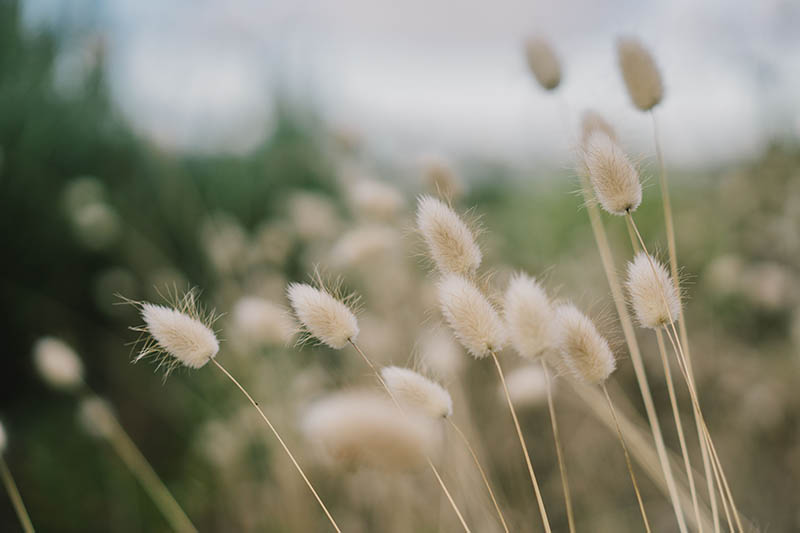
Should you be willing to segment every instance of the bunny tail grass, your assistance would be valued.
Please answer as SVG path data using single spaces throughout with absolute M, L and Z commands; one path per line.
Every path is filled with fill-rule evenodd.
M 438 470 L 428 455 L 426 453 L 426 460 L 459 520 L 463 528 L 468 533 L 472 532 L 466 523 L 464 518 L 442 478 Z M 372 362 L 355 342 L 351 339 L 347 340 L 359 354 L 375 375 L 392 400 L 404 416 L 405 412 L 387 384 L 386 383 L 378 370 Z
M 563 454 L 554 405 L 552 390 L 550 373 L 546 362 L 542 358 L 542 366 L 545 378 L 548 405 L 557 456 L 564 495 L 567 516 L 570 533 L 575 533 L 574 517 L 571 496 Z
M 273 433 L 299 473 L 323 510 L 331 524 L 338 533 L 342 533 L 336 522 L 323 502 L 290 450 L 258 404 L 238 381 L 219 363 L 214 359 L 210 360 L 229 378 L 250 402 L 262 418 Z
M 627 466 L 636 495 L 643 521 L 647 532 L 650 533 L 651 529 L 649 523 L 632 465 L 626 444 L 618 421 L 616 412 L 604 382 L 602 388 L 615 424 L 619 440 L 623 450 Z
M 495 364 L 512 417 L 515 427 L 525 458 L 527 467 L 535 494 L 544 527 L 547 533 L 551 533 L 551 529 L 539 486 L 537 479 L 535 475 L 530 457 L 520 425 L 514 408 L 500 363 L 495 352 L 491 350 L 490 354 Z
M 629 351 L 659 460 L 678 525 L 680 533 L 688 533 L 681 507 L 674 478 L 671 469 L 647 377 L 641 353 L 614 263 L 607 237 L 600 215 L 599 209 L 592 200 L 591 193 L 591 186 L 586 175 L 581 172 L 582 188 L 592 229 L 623 332 Z
M 0 454 L 0 475 L 6 488 L 16 513 L 25 533 L 32 533 L 35 531 L 14 479 L 5 461 Z

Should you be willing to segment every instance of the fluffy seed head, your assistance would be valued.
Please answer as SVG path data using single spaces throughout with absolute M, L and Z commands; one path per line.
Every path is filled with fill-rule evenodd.
M 540 38 L 535 38 L 527 41 L 525 49 L 527 62 L 529 67 L 539 84 L 546 90 L 553 90 L 559 86 L 561 79 L 561 71 L 558 59 L 554 51 L 548 42 Z
M 389 184 L 367 178 L 359 180 L 352 185 L 350 194 L 353 207 L 357 213 L 366 217 L 381 220 L 390 220 L 398 214 L 405 206 L 405 200 L 400 192 Z
M 437 267 L 442 274 L 452 273 L 466 275 L 474 273 L 481 263 L 482 255 L 469 228 L 453 210 L 441 201 L 429 196 L 423 196 L 419 198 L 417 214 L 417 226 L 429 248 L 429 252 Z
M 358 322 L 354 314 L 347 305 L 334 297 L 326 291 L 321 290 L 304 283 L 290 283 L 287 290 L 287 295 L 296 316 L 303 326 L 308 334 L 334 349 L 341 349 L 351 340 L 355 340 L 359 332 Z
M 433 453 L 438 444 L 436 429 L 428 417 L 408 412 L 404 416 L 385 395 L 372 392 L 352 391 L 330 396 L 313 404 L 302 419 L 302 429 L 307 438 L 314 444 L 328 461 L 346 467 L 362 465 L 389 471 L 401 471 L 418 468 L 425 463 L 425 458 Z
M 663 97 L 663 84 L 659 70 L 652 56 L 646 48 L 636 38 L 620 38 L 617 43 L 618 62 L 632 103 L 640 110 L 647 111 L 659 104 Z
M 626 284 L 634 311 L 639 322 L 643 327 L 655 329 L 665 326 L 678 319 L 681 309 L 680 296 L 666 268 L 659 262 L 645 253 L 641 252 L 635 256 L 634 260 L 628 263 Z
M 540 405 L 547 400 L 547 384 L 543 369 L 537 364 L 532 365 L 527 365 L 513 370 L 506 375 L 506 382 L 512 402 L 518 407 L 534 407 Z M 505 401 L 504 392 L 501 387 L 497 392 L 504 403 Z
M 556 310 L 557 319 L 560 323 L 560 337 L 559 348 L 563 364 L 572 375 L 577 379 L 588 384 L 599 384 L 605 381 L 615 369 L 616 362 L 606 339 L 600 335 L 591 320 L 572 304 L 560 305 Z
M 500 351 L 507 342 L 507 336 L 504 325 L 498 313 L 488 300 L 473 283 L 459 275 L 451 274 L 444 277 L 438 284 L 439 299 L 442 313 L 457 338 L 472 356 L 479 358 L 486 357 L 493 351 Z
M 456 378 L 463 368 L 464 358 L 463 350 L 446 329 L 441 327 L 437 327 L 422 335 L 419 342 L 419 364 L 427 372 L 446 382 Z
M 108 438 L 113 434 L 115 423 L 115 416 L 111 407 L 108 402 L 98 397 L 94 396 L 84 398 L 79 405 L 78 418 L 79 422 L 86 432 L 94 437 L 103 438 Z
M 150 356 L 159 358 L 159 367 L 165 365 L 168 373 L 176 366 L 181 364 L 194 369 L 201 368 L 219 352 L 219 342 L 211 326 L 216 319 L 214 313 L 204 313 L 197 301 L 197 294 L 195 290 L 190 290 L 177 300 L 174 306 L 169 307 L 145 302 L 141 303 L 133 302 L 139 309 L 146 325 L 132 329 L 143 333 L 144 337 L 143 345 L 134 362 Z
M 394 396 L 401 402 L 418 409 L 434 418 L 443 418 L 452 415 L 453 408 L 451 396 L 447 390 L 437 383 L 418 373 L 409 369 L 393 366 L 380 369 L 383 379 Z
M 504 313 L 511 343 L 514 348 L 521 356 L 532 359 L 544 354 L 548 350 L 554 347 L 556 341 L 555 334 L 554 313 L 549 299 L 544 289 L 534 278 L 522 273 L 513 276 L 506 291 L 504 303 Z
M 584 162 L 590 178 L 595 194 L 601 205 L 609 213 L 622 216 L 628 211 L 633 211 L 640 205 L 642 198 L 641 184 L 636 169 L 627 156 L 612 138 L 599 130 L 591 135 L 584 152 Z
M 1 456 L 4 452 L 7 446 L 7 438 L 5 430 L 3 425 L 1 421 L 0 424 L 0 454 Z
M 33 349 L 33 355 L 35 367 L 42 378 L 47 384 L 53 387 L 67 390 L 79 387 L 83 382 L 83 365 L 79 357 L 69 345 L 58 339 L 51 337 L 44 337 L 35 342 Z
M 290 316 L 284 308 L 274 303 L 259 297 L 246 296 L 239 299 L 233 306 L 232 315 L 233 324 L 237 334 L 243 335 L 244 339 L 252 343 L 266 345 L 278 345 L 287 344 L 293 337 L 296 327 Z
M 330 251 L 330 261 L 334 266 L 346 268 L 359 266 L 381 258 L 398 249 L 401 239 L 396 230 L 388 226 L 374 225 L 365 225 L 353 229 L 343 234 Z
M 588 146 L 589 140 L 594 132 L 601 132 L 606 134 L 612 141 L 617 142 L 617 138 L 616 133 L 611 125 L 598 113 L 592 110 L 587 110 L 582 114 L 581 121 L 581 144 L 585 150 Z

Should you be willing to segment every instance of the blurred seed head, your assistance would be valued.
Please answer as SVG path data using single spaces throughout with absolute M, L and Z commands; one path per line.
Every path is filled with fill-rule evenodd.
M 402 194 L 394 187 L 386 183 L 367 178 L 363 178 L 358 180 L 350 186 L 350 200 L 355 213 L 366 218 L 387 221 L 394 219 L 404 208 L 406 203 Z
M 680 296 L 666 268 L 660 262 L 643 252 L 639 252 L 632 261 L 628 263 L 626 284 L 633 309 L 639 323 L 646 328 L 657 329 L 668 325 L 673 321 L 678 320 L 681 310 Z
M 541 406 L 547 400 L 547 384 L 543 369 L 540 365 L 536 364 L 522 366 L 513 370 L 506 375 L 506 385 L 508 388 L 509 394 L 515 406 L 521 408 Z M 502 385 L 498 390 L 498 396 L 504 404 L 506 402 Z
M 62 340 L 52 337 L 45 337 L 36 341 L 33 347 L 33 356 L 36 369 L 42 379 L 49 385 L 54 388 L 66 390 L 74 390 L 83 385 L 84 374 L 82 361 L 75 351 Z
M 498 313 L 489 301 L 472 282 L 461 276 L 454 274 L 448 274 L 438 284 L 439 299 L 442 313 L 455 336 L 474 358 L 482 358 L 487 356 L 492 352 L 501 350 L 507 342 L 507 336 L 504 324 Z
M 410 369 L 393 366 L 381 368 L 381 374 L 386 385 L 398 401 L 421 411 L 434 418 L 443 418 L 452 415 L 453 409 L 452 399 L 448 391 L 432 380 Z
M 203 248 L 211 264 L 218 273 L 225 275 L 233 273 L 244 265 L 248 247 L 248 241 L 246 232 L 239 222 L 233 217 L 225 213 L 217 213 L 206 218 L 201 226 L 200 237 Z
M 534 359 L 542 355 L 547 351 L 553 349 L 557 340 L 556 323 L 550 300 L 544 289 L 538 281 L 522 272 L 513 276 L 505 293 L 504 308 L 504 314 L 509 333 L 511 344 L 522 357 Z
M 82 428 L 90 435 L 97 438 L 110 438 L 113 434 L 116 423 L 115 416 L 111 407 L 107 401 L 97 396 L 90 396 L 82 399 L 79 405 L 78 412 L 78 420 Z
M 340 221 L 336 207 L 329 197 L 317 193 L 301 192 L 293 194 L 289 199 L 289 214 L 293 229 L 300 238 L 306 240 L 326 240 L 336 235 L 340 226 Z
M 561 80 L 561 70 L 558 58 L 553 49 L 547 41 L 541 38 L 533 38 L 526 41 L 525 49 L 527 62 L 530 69 L 537 81 L 544 89 L 549 91 L 557 88 Z
M 619 66 L 632 103 L 642 111 L 648 111 L 660 103 L 663 97 L 663 85 L 661 75 L 653 57 L 638 39 L 625 37 L 617 40 L 617 50 Z
M 319 289 L 303 283 L 290 283 L 287 289 L 287 295 L 296 316 L 307 334 L 334 349 L 342 349 L 349 341 L 353 341 L 357 338 L 359 331 L 358 322 L 355 315 L 347 305 L 324 290 Z
M 606 339 L 600 335 L 592 321 L 572 304 L 564 304 L 556 307 L 556 316 L 560 324 L 559 329 L 560 335 L 559 350 L 564 367 L 579 381 L 589 384 L 602 384 L 615 369 L 616 363 L 612 352 Z
M 343 234 L 336 242 L 330 252 L 330 265 L 340 268 L 352 268 L 368 264 L 385 257 L 400 248 L 400 235 L 396 230 L 388 226 L 370 225 L 365 225 L 353 229 Z
M 481 252 L 475 241 L 473 234 L 465 223 L 451 208 L 441 201 L 429 196 L 421 196 L 418 201 L 417 218 L 417 227 L 426 242 L 431 257 L 442 274 L 451 274 L 472 275 L 480 265 L 482 258 Z
M 115 242 L 121 233 L 121 221 L 115 209 L 108 204 L 99 202 L 86 205 L 72 212 L 70 216 L 74 232 L 81 243 L 90 249 L 99 250 L 106 248 Z
M 419 363 L 424 370 L 442 380 L 448 381 L 456 379 L 464 366 L 464 358 L 462 349 L 454 340 L 452 335 L 443 328 L 437 327 L 424 333 L 421 337 L 419 343 Z
M 642 201 L 642 190 L 637 170 L 624 152 L 609 136 L 601 131 L 597 131 L 592 134 L 584 151 L 584 163 L 589 173 L 589 177 L 596 196 L 603 209 L 612 214 L 622 216 L 628 211 L 635 211 Z
M 592 110 L 585 110 L 581 117 L 581 144 L 585 151 L 588 146 L 591 136 L 596 132 L 601 132 L 608 136 L 613 142 L 618 142 L 616 133 L 612 126 L 598 113 Z
M 291 341 L 297 328 L 288 312 L 282 307 L 272 302 L 262 298 L 251 296 L 246 296 L 239 299 L 233 306 L 232 315 L 233 326 L 238 335 L 250 343 L 261 345 L 285 345 Z
M 7 435 L 3 425 L 1 421 L 0 422 L 0 455 L 2 455 L 5 451 L 7 447 Z
M 459 175 L 455 171 L 447 160 L 440 156 L 431 155 L 421 158 L 423 180 L 425 185 L 430 193 L 450 201 L 456 200 L 462 197 L 466 190 L 465 184 Z

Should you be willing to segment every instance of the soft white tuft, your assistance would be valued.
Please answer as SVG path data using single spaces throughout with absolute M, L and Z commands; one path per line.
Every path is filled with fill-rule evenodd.
M 83 383 L 83 365 L 79 357 L 71 347 L 59 339 L 51 337 L 45 337 L 36 341 L 33 348 L 33 355 L 35 367 L 44 381 L 52 387 L 64 389 L 74 389 L 80 387 Z
M 604 382 L 615 369 L 616 362 L 606 339 L 602 337 L 590 319 L 572 304 L 560 305 L 556 310 L 556 317 L 560 324 L 560 337 L 559 348 L 563 364 L 577 380 L 590 384 L 599 384 Z
M 620 38 L 617 43 L 618 62 L 631 100 L 636 107 L 643 111 L 648 111 L 661 102 L 663 95 L 663 84 L 659 70 L 652 56 L 646 48 L 636 38 Z
M 111 407 L 106 400 L 96 396 L 82 398 L 78 412 L 78 418 L 79 422 L 86 432 L 92 436 L 100 438 L 110 438 L 114 431 L 116 424 L 116 420 Z
M 213 330 L 205 323 L 197 317 L 194 307 L 186 312 L 172 308 L 150 303 L 142 303 L 140 309 L 141 315 L 145 322 L 145 331 L 151 335 L 155 344 L 148 342 L 135 359 L 135 362 L 153 353 L 163 352 L 173 357 L 182 364 L 193 369 L 201 368 L 219 352 L 219 342 Z M 185 300 L 185 302 L 194 302 L 194 297 Z
M 454 273 L 464 275 L 469 275 L 475 272 L 481 263 L 482 255 L 471 231 L 459 216 L 449 207 L 445 203 L 430 196 L 421 196 L 418 202 L 417 219 L 417 226 L 427 244 L 431 256 L 440 272 L 444 274 Z
M 561 71 L 558 58 L 549 43 L 543 39 L 539 38 L 534 38 L 527 41 L 525 48 L 528 65 L 539 84 L 546 90 L 554 90 L 560 84 L 561 78 Z
M 391 471 L 402 471 L 417 468 L 425 464 L 426 457 L 434 453 L 439 442 L 437 432 L 430 418 L 410 412 L 402 413 L 385 395 L 372 392 L 351 391 L 332 395 L 313 404 L 302 419 L 302 428 L 305 435 L 323 454 L 325 460 L 348 468 L 360 465 Z
M 292 339 L 296 330 L 295 324 L 288 312 L 282 307 L 272 302 L 262 298 L 250 296 L 241 297 L 234 305 L 232 312 L 232 321 L 237 334 L 242 336 L 247 341 L 255 344 L 268 345 L 281 345 L 289 343 Z
M 634 311 L 639 322 L 643 327 L 656 329 L 665 326 L 678 319 L 681 311 L 681 304 L 679 294 L 666 268 L 659 262 L 644 252 L 639 252 L 632 261 L 628 263 L 626 284 Z
M 399 401 L 420 410 L 434 418 L 443 418 L 452 415 L 453 409 L 452 399 L 448 391 L 432 380 L 410 369 L 393 366 L 381 368 L 381 374 L 385 383 L 394 396 Z
M 1 455 L 5 452 L 7 445 L 7 436 L 3 425 L 1 421 L 0 423 L 0 455 Z
M 347 305 L 327 292 L 303 283 L 290 283 L 286 292 L 296 316 L 309 334 L 333 349 L 342 349 L 350 340 L 355 340 L 359 332 L 358 322 L 354 314 Z
M 486 357 L 493 351 L 500 351 L 507 342 L 507 336 L 503 322 L 498 313 L 489 301 L 472 282 L 459 275 L 451 274 L 444 277 L 438 284 L 439 299 L 442 313 L 457 338 L 472 356 L 479 358 Z
M 511 343 L 514 348 L 521 356 L 532 359 L 542 355 L 547 351 L 553 348 L 556 341 L 555 319 L 550 300 L 542 286 L 534 278 L 521 273 L 513 276 L 506 291 L 504 303 L 504 313 Z
M 590 178 L 596 196 L 603 208 L 610 213 L 616 215 L 625 215 L 627 211 L 633 211 L 640 205 L 642 198 L 642 189 L 637 170 L 628 157 L 612 138 L 601 131 L 596 131 L 590 136 L 589 141 L 584 150 L 584 162 Z
M 520 407 L 533 407 L 538 406 L 545 402 L 547 397 L 547 382 L 545 374 L 541 366 L 537 364 L 523 366 L 513 370 L 506 375 L 506 384 L 508 388 L 509 394 L 515 406 Z M 503 402 L 506 402 L 502 385 L 498 391 Z

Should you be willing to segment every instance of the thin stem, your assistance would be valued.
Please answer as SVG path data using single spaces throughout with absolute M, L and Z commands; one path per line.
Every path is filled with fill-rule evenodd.
M 590 185 L 584 171 L 580 175 L 582 182 L 582 190 L 592 229 L 605 273 L 630 355 L 639 388 L 661 468 L 680 532 L 687 533 L 687 528 L 682 511 L 674 477 L 672 472 L 652 395 L 647 378 L 645 367 L 632 322 L 614 263 L 611 250 L 599 210 L 592 198 Z
M 503 388 L 516 430 L 525 458 L 529 474 L 535 494 L 543 524 L 546 532 L 551 533 L 551 529 L 539 486 L 521 428 L 510 395 L 500 363 L 494 351 L 489 351 L 496 367 Z
M 485 486 L 489 494 L 503 528 L 506 533 L 510 533 L 508 527 L 491 486 L 491 485 L 475 451 L 464 433 L 449 416 L 446 420 L 460 437 L 470 453 L 476 466 L 479 471 Z
M 25 533 L 32 533 L 35 531 L 28 513 L 14 479 L 2 455 L 0 455 L 0 475 L 6 488 L 16 513 Z
M 446 496 L 450 504 L 457 516 L 462 526 L 467 533 L 471 533 L 470 529 L 466 523 L 457 505 L 442 478 L 438 470 L 430 458 L 426 453 L 426 461 L 433 472 L 439 484 Z M 400 411 L 405 416 L 406 414 L 386 383 L 372 362 L 353 340 L 349 338 L 349 343 L 353 346 L 373 372 L 376 377 Z
M 635 475 L 633 469 L 629 454 L 616 413 L 616 412 L 604 382 L 601 387 L 603 391 L 613 418 L 617 432 L 618 437 L 623 450 L 628 470 L 635 492 L 645 527 L 647 532 L 650 533 L 651 530 Z
M 569 488 L 568 479 L 563 454 L 554 405 L 550 373 L 546 361 L 542 359 L 542 366 L 545 377 L 548 405 L 555 445 L 565 501 L 566 511 L 568 520 L 569 532 L 575 533 L 575 527 L 571 495 Z
M 323 510 L 331 524 L 338 533 L 342 533 L 340 529 L 327 508 L 314 488 L 292 453 L 279 434 L 267 417 L 258 404 L 237 380 L 219 363 L 214 359 L 210 359 L 236 386 L 250 402 L 257 411 L 277 439 L 284 450 Z
M 675 389 L 665 347 L 662 333 L 660 329 L 655 330 L 659 350 L 665 375 L 670 401 L 685 467 L 699 532 L 703 531 L 702 524 L 700 520 L 700 514 L 693 472 L 687 447 L 676 396 Z
M 108 435 L 108 440 L 113 449 L 140 483 L 145 491 L 152 499 L 173 529 L 180 532 L 197 532 L 196 528 L 142 453 L 115 417 L 110 419 L 113 423 L 112 431 Z

